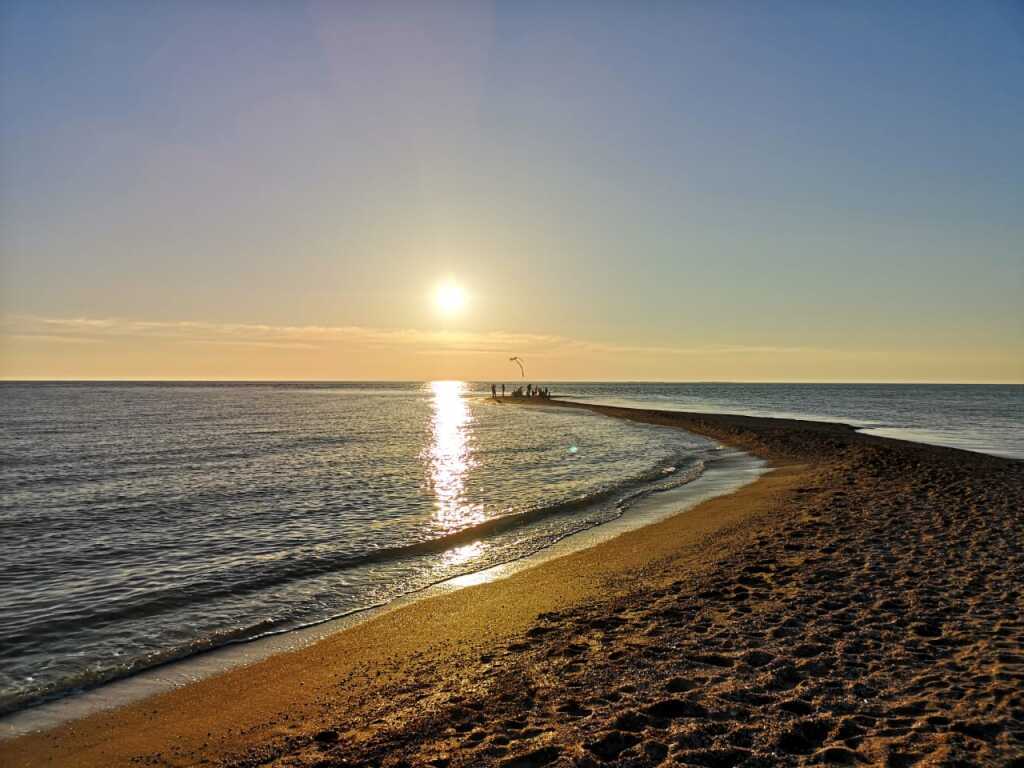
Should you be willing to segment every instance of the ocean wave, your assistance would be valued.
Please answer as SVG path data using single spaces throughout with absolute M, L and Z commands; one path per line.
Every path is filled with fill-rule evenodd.
M 540 505 L 490 519 L 438 537 L 397 546 L 383 547 L 356 554 L 341 552 L 318 557 L 307 555 L 300 558 L 283 558 L 269 566 L 248 574 L 233 573 L 237 580 L 226 584 L 220 575 L 200 581 L 192 581 L 183 586 L 149 592 L 144 599 L 137 599 L 128 604 L 89 611 L 88 620 L 95 623 L 112 623 L 120 620 L 146 618 L 189 604 L 207 603 L 218 598 L 249 595 L 279 585 L 372 564 L 442 553 L 456 547 L 534 523 L 549 517 L 569 514 L 608 502 L 627 503 L 639 494 L 658 490 L 651 483 L 661 480 L 661 485 L 671 487 L 695 479 L 703 469 L 703 460 L 688 456 L 678 456 L 671 465 L 654 467 L 643 474 L 617 483 L 611 483 L 589 494 L 547 505 Z M 9 649 L 38 641 L 41 636 L 64 633 L 66 625 L 81 621 L 81 615 L 54 620 L 51 615 L 48 621 L 28 623 L 17 632 L 4 634 L 4 643 Z
M 211 632 L 189 642 L 116 663 L 97 664 L 51 682 L 25 685 L 0 693 L 0 716 L 77 692 L 87 690 L 153 668 L 229 645 L 253 640 L 322 623 L 381 606 L 400 596 L 414 593 L 447 579 L 529 556 L 565 538 L 621 517 L 638 499 L 687 484 L 704 474 L 705 458 L 689 453 L 675 456 L 670 463 L 660 463 L 639 475 L 601 488 L 593 493 L 548 505 L 541 505 L 479 523 L 440 537 L 403 546 L 381 548 L 358 555 L 330 557 L 284 562 L 280 566 L 229 585 L 216 579 L 151 596 L 126 606 L 91 612 L 89 622 L 113 624 L 121 620 L 145 618 L 192 604 L 206 604 L 220 597 L 253 594 L 281 584 L 395 560 L 443 554 L 458 547 L 562 515 L 571 516 L 588 509 L 604 509 L 604 513 L 593 518 L 575 517 L 576 525 L 564 528 L 524 550 L 476 568 L 467 568 L 394 595 L 388 600 L 366 604 L 304 622 L 264 620 L 240 627 Z M 78 616 L 55 621 L 37 622 L 3 638 L 7 651 L 16 651 L 19 644 L 28 645 L 38 642 L 41 636 L 64 633 L 68 625 L 81 620 Z

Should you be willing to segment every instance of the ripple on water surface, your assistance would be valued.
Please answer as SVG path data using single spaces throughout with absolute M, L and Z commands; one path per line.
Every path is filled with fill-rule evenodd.
M 462 382 L 394 385 L 5 385 L 2 405 L 0 529 L 0 709 L 14 709 L 42 695 L 90 684 L 236 639 L 303 624 L 383 602 L 442 579 L 513 559 L 618 515 L 626 498 L 663 485 L 697 477 L 713 445 L 681 432 L 566 411 L 502 406 L 473 397 Z

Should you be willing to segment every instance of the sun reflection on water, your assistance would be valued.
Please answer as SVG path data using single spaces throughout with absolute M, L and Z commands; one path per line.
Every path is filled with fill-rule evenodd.
M 484 551 L 484 544 L 480 541 L 456 547 L 444 554 L 443 560 L 444 566 L 461 566 L 479 557 Z
M 433 409 L 431 442 L 426 451 L 427 474 L 426 485 L 435 497 L 435 518 L 446 531 L 459 530 L 484 520 L 483 505 L 468 502 L 465 497 L 467 472 L 475 465 L 470 439 L 470 429 L 473 419 L 471 412 L 463 396 L 467 385 L 460 381 L 434 381 L 429 384 L 433 395 Z

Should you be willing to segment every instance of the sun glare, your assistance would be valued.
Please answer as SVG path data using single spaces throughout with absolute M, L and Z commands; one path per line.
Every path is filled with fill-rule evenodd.
M 461 311 L 464 307 L 466 303 L 466 295 L 463 289 L 453 281 L 448 281 L 438 286 L 435 292 L 434 301 L 436 308 L 442 313 L 446 315 L 452 315 Z

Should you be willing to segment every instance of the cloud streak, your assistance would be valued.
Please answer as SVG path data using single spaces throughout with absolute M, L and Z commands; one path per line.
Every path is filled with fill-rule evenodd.
M 314 350 L 337 344 L 379 350 L 399 350 L 411 353 L 481 355 L 522 353 L 537 356 L 576 354 L 655 356 L 666 357 L 808 353 L 811 348 L 786 346 L 729 345 L 672 346 L 668 345 L 632 345 L 577 339 L 556 335 L 520 333 L 501 331 L 474 332 L 379 328 L 362 326 L 281 325 L 253 323 L 218 323 L 189 320 L 156 321 L 124 318 L 48 317 L 33 315 L 11 315 L 0 321 L 0 336 L 21 341 L 80 343 L 110 343 L 148 339 L 175 343 Z

